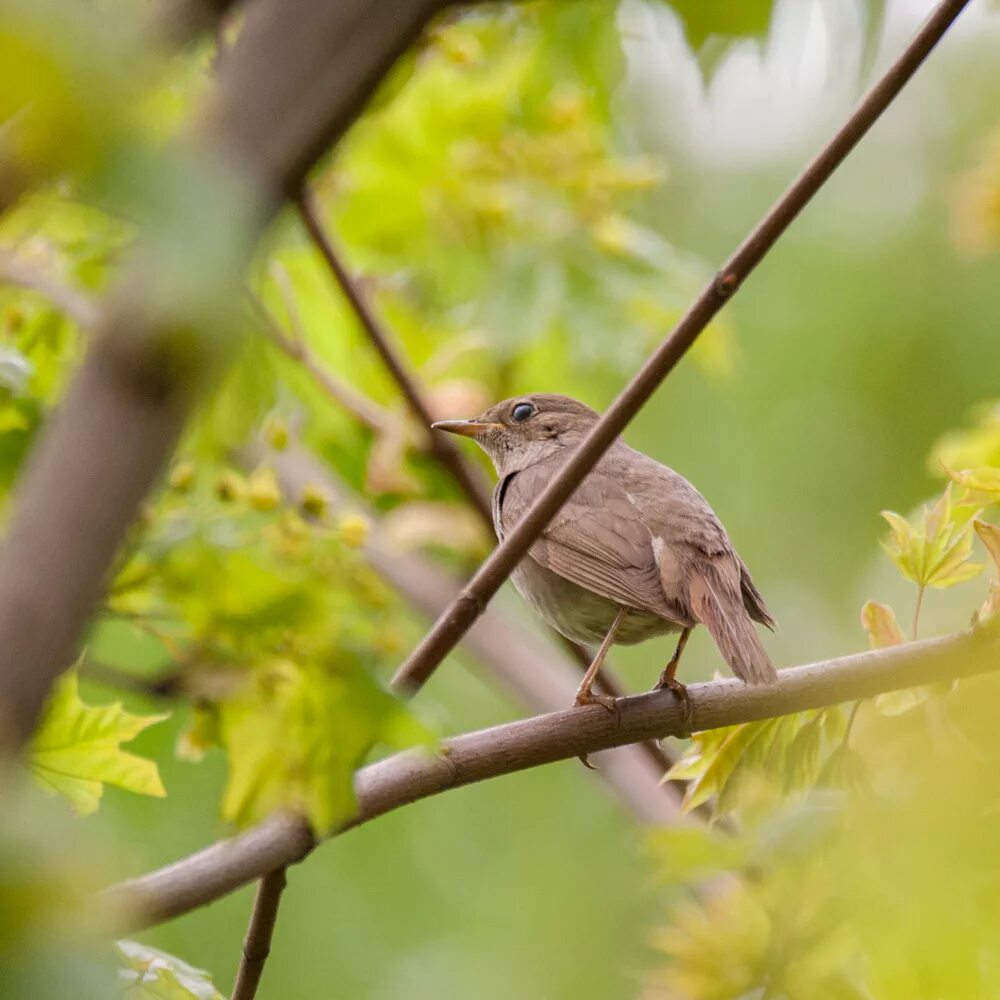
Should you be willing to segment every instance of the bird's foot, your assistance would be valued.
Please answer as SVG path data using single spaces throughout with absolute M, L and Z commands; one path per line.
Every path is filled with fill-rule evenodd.
M 617 717 L 619 710 L 616 698 L 610 695 L 600 695 L 588 690 L 578 690 L 574 702 L 574 706 L 580 706 L 594 704 L 599 704 Z
M 670 690 L 681 703 L 682 717 L 685 733 L 689 732 L 693 718 L 693 706 L 688 693 L 686 685 L 679 681 L 666 670 L 652 690 Z
M 598 695 L 589 690 L 578 690 L 573 704 L 578 707 L 594 704 L 600 705 L 613 715 L 616 726 L 620 724 L 620 709 L 616 698 L 609 695 Z M 585 767 L 592 770 L 597 770 L 591 762 L 587 754 L 582 754 L 578 758 Z

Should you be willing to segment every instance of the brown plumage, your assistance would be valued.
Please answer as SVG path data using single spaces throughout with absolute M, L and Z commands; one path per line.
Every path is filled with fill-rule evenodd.
M 636 643 L 659 634 L 681 632 L 677 651 L 658 684 L 685 693 L 673 676 L 689 630 L 699 623 L 707 628 L 734 674 L 750 684 L 774 682 L 776 673 L 751 620 L 773 628 L 774 623 L 745 566 L 708 503 L 685 478 L 618 439 L 610 447 L 537 540 L 512 575 L 513 582 L 526 601 L 557 630 L 577 642 L 603 644 L 578 695 L 579 702 L 596 700 L 588 688 L 611 642 Z M 494 526 L 501 539 L 531 504 L 598 418 L 597 412 L 568 396 L 536 394 L 503 401 L 471 421 L 443 421 L 434 427 L 474 438 L 492 459 L 499 477 L 493 500 Z

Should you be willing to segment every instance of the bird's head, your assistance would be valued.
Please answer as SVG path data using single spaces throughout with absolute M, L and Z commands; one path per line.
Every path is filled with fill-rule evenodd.
M 498 403 L 473 419 L 438 421 L 431 426 L 435 429 L 473 438 L 491 458 L 499 476 L 503 477 L 549 458 L 563 449 L 577 445 L 597 420 L 599 415 L 588 406 L 569 397 L 557 394 L 540 393 L 514 397 Z

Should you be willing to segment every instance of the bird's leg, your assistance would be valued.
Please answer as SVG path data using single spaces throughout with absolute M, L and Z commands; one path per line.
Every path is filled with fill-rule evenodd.
M 613 622 L 583 677 L 575 697 L 575 705 L 600 704 L 614 715 L 617 721 L 619 711 L 616 699 L 609 695 L 595 695 L 592 691 L 592 686 L 625 616 L 627 610 L 620 606 Z M 578 759 L 589 769 L 594 770 L 587 754 L 581 754 Z
M 617 712 L 616 700 L 610 696 L 595 695 L 592 691 L 592 687 L 601 666 L 614 640 L 616 634 L 626 614 L 626 608 L 620 607 L 610 628 L 597 651 L 580 684 L 575 697 L 575 705 L 600 704 L 610 711 Z
M 675 678 L 676 672 L 683 652 L 691 632 L 691 628 L 684 628 L 681 632 L 674 652 L 669 662 L 662 672 L 654 690 L 670 689 L 682 703 L 683 714 L 685 722 L 689 722 L 692 714 L 692 709 L 686 686 Z

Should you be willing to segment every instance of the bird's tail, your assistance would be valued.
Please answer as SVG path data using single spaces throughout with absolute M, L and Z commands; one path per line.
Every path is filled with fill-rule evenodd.
M 735 675 L 748 684 L 767 684 L 777 681 L 777 674 L 744 604 L 738 565 L 727 559 L 706 562 L 694 568 L 691 573 L 689 587 L 690 606 L 697 620 L 705 625 L 723 656 Z

